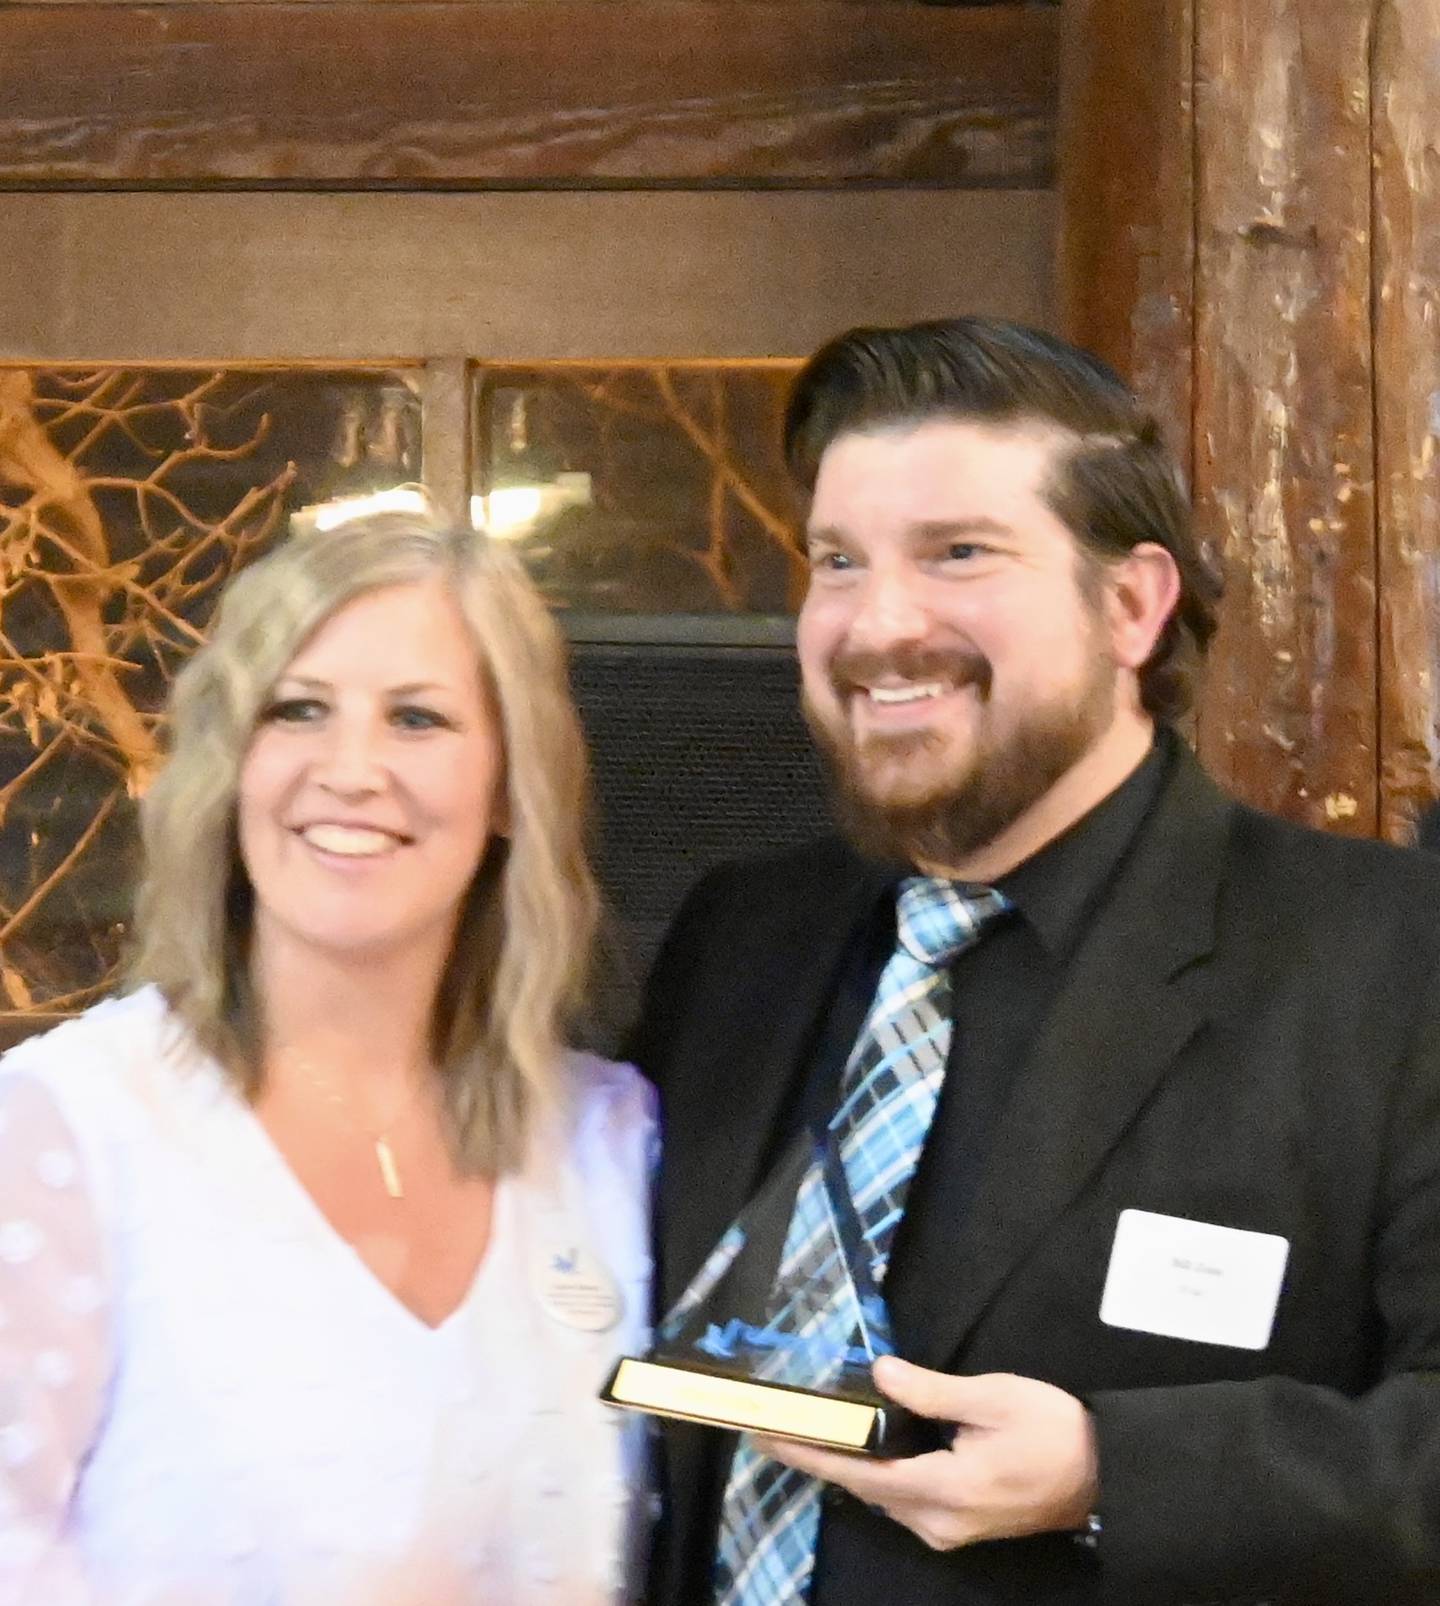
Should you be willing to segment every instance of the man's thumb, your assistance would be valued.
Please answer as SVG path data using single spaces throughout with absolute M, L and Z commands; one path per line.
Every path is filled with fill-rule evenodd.
M 894 1356 L 878 1357 L 874 1365 L 874 1380 L 883 1393 L 898 1404 L 919 1415 L 942 1421 L 958 1423 L 977 1423 L 990 1413 L 984 1410 L 987 1394 L 981 1379 L 958 1377 L 921 1368 Z

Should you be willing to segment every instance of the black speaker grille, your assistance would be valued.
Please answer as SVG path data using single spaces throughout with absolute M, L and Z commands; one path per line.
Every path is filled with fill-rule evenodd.
M 591 748 L 599 815 L 596 862 L 614 926 L 598 986 L 596 1044 L 611 1049 L 635 1008 L 639 984 L 685 891 L 704 870 L 725 859 L 807 841 L 825 829 L 829 820 L 823 776 L 798 708 L 798 676 L 791 648 L 584 644 L 572 647 L 572 682 Z

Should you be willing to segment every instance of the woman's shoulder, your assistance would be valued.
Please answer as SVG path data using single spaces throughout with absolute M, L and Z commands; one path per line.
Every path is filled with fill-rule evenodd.
M 657 1099 L 654 1088 L 633 1065 L 610 1060 L 588 1052 L 572 1051 L 565 1056 L 566 1085 L 573 1115 L 574 1146 L 582 1163 L 599 1158 L 620 1164 L 629 1172 L 647 1178 L 654 1165 L 658 1128 Z
M 570 1052 L 565 1063 L 573 1117 L 566 1159 L 583 1201 L 584 1229 L 620 1287 L 627 1313 L 624 1345 L 642 1344 L 653 1267 L 650 1246 L 651 1193 L 658 1159 L 657 1101 L 653 1088 L 633 1066 L 578 1052 Z
M 634 1065 L 605 1058 L 593 1053 L 573 1050 L 567 1053 L 565 1069 L 567 1089 L 579 1124 L 600 1123 L 617 1126 L 654 1128 L 657 1121 L 657 1096 L 652 1085 Z
M 145 986 L 134 991 L 105 998 L 79 1014 L 24 1039 L 0 1057 L 0 1072 L 23 1070 L 35 1075 L 55 1066 L 93 1060 L 98 1055 L 114 1056 L 143 1040 L 154 1041 L 172 1020 L 163 998 L 154 986 Z
M 178 1051 L 186 1036 L 155 988 L 147 987 L 102 1001 L 79 1015 L 21 1042 L 0 1058 L 0 1092 L 12 1077 L 41 1084 L 67 1113 L 101 1112 L 109 1096 L 135 1095 L 149 1078 Z
M 146 1166 L 153 1155 L 152 1138 L 167 1083 L 173 1080 L 176 1054 L 185 1037 L 156 990 L 147 988 L 102 1002 L 48 1031 L 25 1039 L 0 1059 L 0 1133 L 4 1133 L 12 1162 L 26 1152 L 52 1164 L 57 1156 L 71 1156 L 86 1176 L 97 1208 L 126 1210 L 136 1165 Z

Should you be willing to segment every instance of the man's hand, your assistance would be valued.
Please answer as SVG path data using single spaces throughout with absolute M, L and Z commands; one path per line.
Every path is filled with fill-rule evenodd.
M 930 1371 L 887 1356 L 875 1364 L 875 1381 L 885 1395 L 919 1415 L 959 1425 L 948 1448 L 905 1460 L 880 1461 L 829 1452 L 786 1440 L 756 1439 L 762 1452 L 827 1482 L 842 1486 L 865 1504 L 882 1509 L 936 1550 L 948 1550 L 979 1541 L 1082 1528 L 1098 1497 L 1096 1451 L 1090 1415 L 1078 1399 L 1049 1384 L 1004 1373 L 962 1378 Z

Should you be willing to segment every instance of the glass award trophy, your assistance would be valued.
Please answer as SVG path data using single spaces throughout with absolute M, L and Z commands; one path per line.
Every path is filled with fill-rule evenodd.
M 895 1457 L 929 1446 L 919 1420 L 879 1394 L 870 1376 L 875 1357 L 893 1352 L 888 1314 L 880 1294 L 836 1141 L 828 1134 L 805 1133 L 728 1230 L 660 1326 L 648 1356 L 621 1359 L 600 1396 L 610 1404 L 653 1414 L 789 1438 L 860 1454 Z

